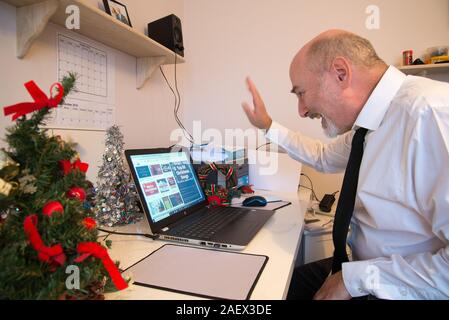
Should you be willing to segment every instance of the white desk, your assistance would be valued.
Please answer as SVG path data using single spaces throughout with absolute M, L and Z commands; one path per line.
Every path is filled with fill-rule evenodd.
M 249 244 L 243 252 L 248 253 L 266 255 L 270 257 L 263 271 L 251 296 L 255 300 L 276 300 L 285 299 L 287 294 L 291 277 L 300 245 L 304 222 L 304 216 L 307 206 L 307 201 L 301 200 L 297 194 L 276 193 L 271 191 L 267 194 L 274 195 L 292 202 L 292 204 L 279 210 L 272 216 Z M 125 269 L 168 242 L 158 240 L 156 241 L 142 237 L 112 235 L 107 238 L 112 240 L 112 248 L 109 252 L 112 259 L 121 261 L 120 268 Z M 201 299 L 199 297 L 139 286 L 131 285 L 123 291 L 106 294 L 106 299 L 158 300 Z M 114 229 L 123 232 L 149 233 L 149 229 L 146 220 L 136 224 Z M 262 191 L 256 194 L 264 194 Z

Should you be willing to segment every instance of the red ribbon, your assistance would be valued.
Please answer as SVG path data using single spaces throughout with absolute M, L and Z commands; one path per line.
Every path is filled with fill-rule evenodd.
M 239 189 L 243 192 L 241 193 L 248 194 L 253 194 L 254 192 L 253 188 L 252 190 L 252 185 L 244 185 L 246 186 L 241 186 Z
M 24 230 L 32 246 L 38 253 L 38 259 L 43 262 L 49 263 L 52 267 L 53 272 L 57 266 L 62 266 L 66 262 L 66 257 L 60 244 L 49 247 L 45 246 L 36 226 L 37 226 L 38 218 L 36 215 L 30 215 L 25 218 L 24 223 Z
M 78 169 L 82 172 L 86 173 L 88 169 L 89 165 L 86 163 L 82 163 L 78 158 L 73 164 L 68 160 L 60 160 L 59 162 L 60 166 L 64 173 L 64 175 L 66 175 L 72 170 Z
M 82 255 L 73 261 L 78 263 L 83 261 L 92 255 L 94 257 L 102 260 L 103 265 L 108 272 L 117 290 L 127 289 L 128 285 L 122 277 L 116 265 L 111 259 L 108 254 L 106 249 L 97 243 L 91 242 L 79 243 L 76 251 Z
M 233 173 L 233 168 L 231 165 L 226 176 L 226 180 L 229 180 Z
M 14 121 L 18 118 L 29 113 L 39 110 L 45 107 L 54 108 L 58 106 L 62 99 L 64 94 L 64 89 L 60 83 L 55 83 L 51 86 L 50 91 L 50 98 L 48 98 L 42 90 L 38 87 L 34 81 L 30 81 L 24 84 L 24 85 L 31 96 L 34 100 L 34 102 L 26 102 L 17 104 L 10 106 L 4 107 L 4 112 L 5 116 L 7 116 L 14 113 L 12 120 Z M 58 87 L 58 93 L 56 97 L 51 97 L 54 86 Z
M 213 171 L 217 171 L 217 167 L 216 167 L 215 163 L 210 163 L 210 167 Z

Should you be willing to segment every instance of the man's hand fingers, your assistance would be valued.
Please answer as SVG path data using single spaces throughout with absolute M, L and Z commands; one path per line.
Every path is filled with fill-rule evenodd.
M 263 107 L 263 101 L 257 89 L 251 79 L 248 77 L 246 80 L 248 87 L 248 88 L 251 93 L 253 97 L 253 101 L 255 109 L 257 109 Z
M 244 110 L 248 118 L 251 120 L 254 118 L 254 113 L 252 109 L 249 105 L 248 103 L 244 102 L 243 104 L 242 102 L 242 107 Z

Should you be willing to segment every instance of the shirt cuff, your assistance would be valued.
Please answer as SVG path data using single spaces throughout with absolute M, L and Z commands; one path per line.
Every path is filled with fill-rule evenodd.
M 272 121 L 272 123 L 265 136 L 265 138 L 276 144 L 280 145 L 287 139 L 289 132 L 289 130 L 275 121 Z
M 344 284 L 347 290 L 352 297 L 358 297 L 365 296 L 371 294 L 368 287 L 367 283 L 370 282 L 370 274 L 372 277 L 371 265 L 372 265 L 370 261 L 359 261 L 355 262 L 348 262 L 342 264 L 342 273 Z

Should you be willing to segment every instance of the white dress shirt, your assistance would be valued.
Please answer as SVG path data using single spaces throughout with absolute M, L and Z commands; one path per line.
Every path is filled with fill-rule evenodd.
M 365 148 L 360 170 L 355 208 L 351 223 L 351 234 L 348 242 L 352 250 L 352 261 L 342 265 L 343 278 L 346 288 L 353 297 L 371 294 L 383 299 L 449 299 L 449 84 L 419 77 L 405 75 L 391 65 L 367 101 L 357 119 L 352 130 L 327 144 L 309 138 L 299 133 L 294 133 L 274 121 L 266 137 L 286 149 L 291 157 L 322 172 L 335 173 L 344 171 L 349 157 L 352 138 L 356 128 L 361 127 L 369 129 L 365 139 Z

